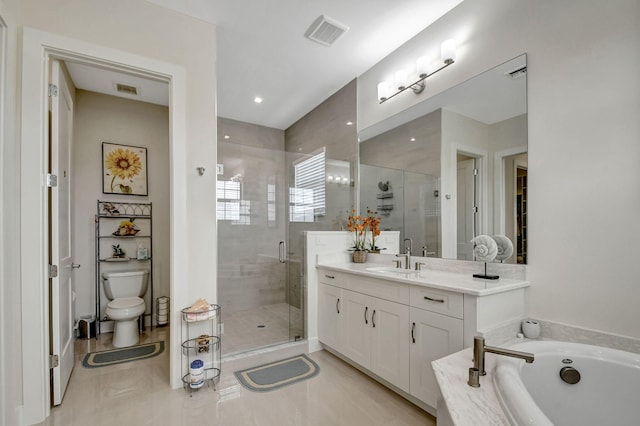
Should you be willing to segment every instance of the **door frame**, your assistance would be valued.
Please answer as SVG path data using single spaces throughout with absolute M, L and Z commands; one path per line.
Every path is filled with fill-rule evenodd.
M 479 210 L 477 219 L 478 227 L 478 232 L 485 233 L 491 233 L 489 225 L 487 210 L 489 204 L 488 199 L 489 195 L 488 180 L 489 156 L 488 151 L 477 147 L 458 143 L 452 143 L 448 156 L 449 170 L 443 170 L 443 180 L 448 176 L 450 194 L 454 203 L 442 203 L 443 229 L 443 258 L 457 258 L 457 157 L 458 153 L 477 159 L 476 166 L 479 170 L 477 186 L 477 202 Z M 449 194 L 445 194 L 445 198 L 448 199 Z M 449 224 L 450 228 L 446 225 Z
M 21 216 L 20 227 L 21 318 L 22 358 L 22 423 L 27 424 L 39 423 L 50 414 L 49 333 L 50 324 L 48 303 L 49 297 L 47 266 L 49 241 L 48 212 L 49 197 L 45 181 L 49 151 L 48 144 L 47 84 L 49 79 L 48 68 L 50 59 L 71 60 L 136 74 L 143 77 L 166 81 L 169 85 L 170 227 L 170 298 L 172 306 L 187 306 L 186 292 L 175 292 L 175 284 L 187 277 L 188 253 L 186 225 L 187 221 L 186 206 L 187 183 L 186 160 L 186 70 L 180 66 L 90 43 L 29 28 L 24 28 L 22 46 L 21 116 L 20 205 Z M 170 384 L 172 388 L 180 387 L 179 333 L 171 333 L 170 350 Z M 174 308 L 170 308 L 173 324 L 179 324 L 179 315 Z
M 521 146 L 518 146 L 495 152 L 494 157 L 494 230 L 496 235 L 504 235 L 506 231 L 505 200 L 505 192 L 504 190 L 505 178 L 504 159 L 511 156 L 528 152 L 528 147 L 525 145 Z

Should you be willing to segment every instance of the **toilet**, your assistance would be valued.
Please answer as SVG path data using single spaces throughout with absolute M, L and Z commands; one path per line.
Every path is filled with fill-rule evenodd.
M 141 298 L 147 290 L 149 270 L 130 271 L 106 272 L 102 273 L 103 288 L 106 296 L 110 301 L 107 305 L 106 314 L 109 319 L 114 321 L 113 342 L 113 347 L 125 347 L 137 344 L 139 340 L 138 319 L 146 310 L 145 301 Z

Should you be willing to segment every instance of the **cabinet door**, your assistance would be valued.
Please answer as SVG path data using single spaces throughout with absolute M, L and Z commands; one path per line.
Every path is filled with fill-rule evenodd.
M 325 344 L 338 351 L 342 351 L 342 338 L 343 330 L 342 319 L 344 316 L 342 308 L 342 289 L 326 284 L 320 283 L 318 287 L 319 308 L 318 309 L 318 336 L 320 341 Z
M 369 296 L 343 289 L 344 309 L 343 328 L 344 332 L 343 349 L 342 354 L 364 367 L 370 370 L 371 338 L 371 321 L 372 309 Z
M 409 350 L 410 342 L 409 307 L 401 304 L 380 299 L 372 298 L 372 304 L 373 310 L 370 323 L 372 335 L 371 370 L 376 374 L 404 391 L 409 392 Z
M 436 408 L 439 390 L 431 365 L 432 361 L 463 349 L 463 320 L 415 308 L 410 308 L 410 320 L 412 328 L 412 340 L 410 352 L 410 393 L 414 396 L 432 407 Z

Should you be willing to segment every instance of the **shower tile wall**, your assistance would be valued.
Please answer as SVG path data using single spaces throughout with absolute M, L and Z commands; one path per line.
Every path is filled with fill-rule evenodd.
M 285 143 L 287 154 L 287 164 L 291 164 L 295 161 L 324 148 L 326 159 L 326 175 L 348 178 L 346 183 L 326 183 L 326 215 L 314 217 L 314 222 L 289 222 L 289 242 L 288 251 L 290 255 L 289 281 L 291 288 L 290 294 L 292 299 L 291 306 L 302 307 L 306 300 L 305 286 L 306 282 L 303 265 L 304 241 L 303 231 L 316 231 L 339 230 L 346 225 L 347 212 L 354 208 L 355 192 L 354 187 L 356 178 L 354 169 L 357 159 L 356 90 L 356 80 L 353 80 L 291 126 L 285 132 Z M 289 182 L 293 181 L 292 170 L 290 170 Z M 296 331 L 292 329 L 292 335 L 297 335 Z

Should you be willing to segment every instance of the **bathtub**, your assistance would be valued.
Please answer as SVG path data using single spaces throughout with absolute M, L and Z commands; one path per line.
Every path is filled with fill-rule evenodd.
M 627 425 L 640 424 L 640 354 L 581 344 L 552 341 L 529 341 L 513 345 L 511 349 L 534 353 L 535 359 L 532 364 L 525 364 L 522 360 L 501 356 L 497 357 L 493 378 L 499 400 L 509 420 L 515 425 L 572 425 Z M 580 380 L 574 384 L 567 383 L 560 377 L 560 370 L 567 366 L 578 371 Z M 564 371 L 565 380 L 574 381 L 578 376 L 574 371 Z

